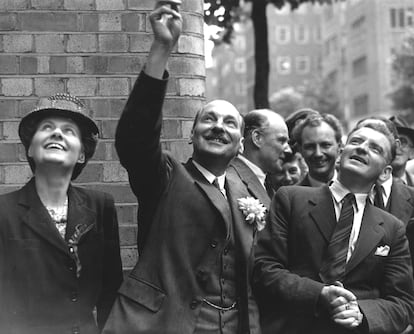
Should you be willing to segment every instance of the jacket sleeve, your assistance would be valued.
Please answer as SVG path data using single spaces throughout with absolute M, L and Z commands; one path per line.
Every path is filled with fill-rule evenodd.
M 138 200 L 140 206 L 138 221 L 139 232 L 138 237 L 138 248 L 140 252 L 145 242 L 150 226 L 151 221 L 162 193 L 167 184 L 168 172 L 168 160 L 162 151 L 160 142 L 162 123 L 162 108 L 167 86 L 168 73 L 165 71 L 165 79 L 159 80 L 151 77 L 141 72 L 133 88 L 119 121 L 116 132 L 115 145 L 121 163 L 127 170 L 131 188 Z
M 103 278 L 102 290 L 97 305 L 97 321 L 101 331 L 108 316 L 116 296 L 123 279 L 122 266 L 120 254 L 120 247 L 117 216 L 112 196 L 105 194 L 103 219 L 104 219 L 103 225 L 104 241 Z
M 277 300 L 279 305 L 283 305 L 283 307 L 296 313 L 307 314 L 315 314 L 317 307 L 320 293 L 324 285 L 307 277 L 297 275 L 289 270 L 289 234 L 291 229 L 289 225 L 291 218 L 291 207 L 289 195 L 285 188 L 281 187 L 272 200 L 265 229 L 258 235 L 258 242 L 255 251 L 254 282 L 255 287 L 258 294 L 265 304 Z

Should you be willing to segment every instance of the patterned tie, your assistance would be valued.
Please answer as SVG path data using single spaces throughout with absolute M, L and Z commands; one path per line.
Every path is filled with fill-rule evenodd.
M 320 277 L 324 283 L 331 284 L 337 281 L 341 281 L 345 272 L 346 262 L 349 244 L 349 240 L 352 228 L 354 215 L 353 204 L 355 201 L 355 195 L 349 192 L 344 198 L 340 216 L 333 233 L 330 242 L 323 260 L 320 272 Z
M 377 183 L 376 183 L 374 187 L 375 194 L 374 201 L 374 205 L 384 210 L 385 206 L 384 207 L 383 194 L 383 186 Z

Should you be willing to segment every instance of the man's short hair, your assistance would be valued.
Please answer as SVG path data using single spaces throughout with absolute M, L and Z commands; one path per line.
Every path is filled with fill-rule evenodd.
M 260 129 L 266 126 L 266 125 L 268 121 L 267 117 L 260 112 L 261 111 L 266 111 L 273 112 L 272 110 L 268 109 L 257 109 L 251 111 L 244 116 L 244 125 L 245 123 L 244 132 L 244 138 L 246 139 L 250 137 L 252 133 L 255 129 Z
M 395 159 L 396 151 L 396 138 L 389 126 L 387 122 L 374 122 L 376 121 L 371 122 L 367 119 L 363 122 L 361 121 L 357 123 L 357 125 L 352 129 L 348 135 L 349 138 L 355 131 L 356 131 L 362 128 L 369 128 L 381 133 L 386 137 L 390 144 L 390 153 L 389 151 L 387 162 L 390 163 Z
M 304 128 L 309 126 L 310 127 L 317 127 L 324 123 L 328 124 L 335 132 L 335 138 L 338 144 L 342 144 L 342 139 L 343 131 L 342 126 L 340 122 L 334 115 L 330 114 L 312 114 L 306 118 L 301 122 L 294 127 L 292 135 L 296 143 L 300 146 L 302 145 L 302 133 Z

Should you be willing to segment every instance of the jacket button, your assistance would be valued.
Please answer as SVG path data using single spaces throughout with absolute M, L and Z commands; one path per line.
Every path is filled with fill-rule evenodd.
M 78 296 L 76 292 L 72 292 L 71 295 L 71 301 L 73 302 L 75 302 L 79 299 L 77 298 Z
M 212 248 L 216 248 L 217 244 L 218 244 L 216 240 L 212 240 L 210 244 L 210 245 Z
M 195 309 L 199 303 L 198 301 L 194 299 L 194 300 L 191 301 L 190 306 L 191 309 Z

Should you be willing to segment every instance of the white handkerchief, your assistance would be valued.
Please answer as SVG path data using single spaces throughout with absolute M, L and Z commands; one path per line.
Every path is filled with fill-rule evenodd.
M 390 249 L 391 248 L 387 245 L 383 245 L 385 246 L 381 246 L 377 247 L 377 248 L 374 255 L 381 256 L 388 256 Z

